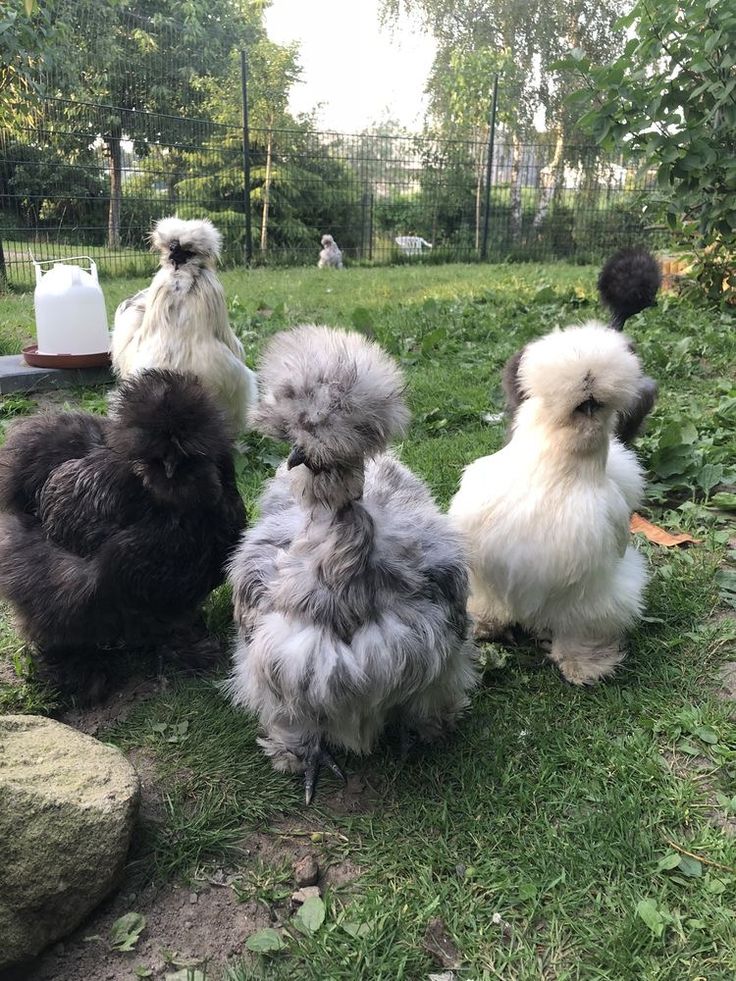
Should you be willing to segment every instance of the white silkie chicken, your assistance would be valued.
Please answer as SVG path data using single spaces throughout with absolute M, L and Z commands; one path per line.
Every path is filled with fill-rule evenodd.
M 113 370 L 122 379 L 151 368 L 195 374 L 223 410 L 234 434 L 245 428 L 248 408 L 256 398 L 255 374 L 244 364 L 244 349 L 229 325 L 225 294 L 215 270 L 222 243 L 221 234 L 208 219 L 186 220 L 170 217 L 159 220 L 151 235 L 152 248 L 159 251 L 161 267 L 148 288 L 122 302 L 116 310 L 112 343 Z
M 321 237 L 322 249 L 319 254 L 318 268 L 328 268 L 343 269 L 342 253 L 335 241 L 332 235 L 326 234 Z
M 626 336 L 602 325 L 590 323 L 549 334 L 526 347 L 519 363 L 518 381 L 523 397 L 517 409 L 511 441 L 496 454 L 476 460 L 466 470 L 450 508 L 451 521 L 465 534 L 471 569 L 469 611 L 474 619 L 476 638 L 497 638 L 514 623 L 550 642 L 549 655 L 569 682 L 580 685 L 593 683 L 611 673 L 623 658 L 622 637 L 639 616 L 647 577 L 643 558 L 629 543 L 630 516 L 641 500 L 644 486 L 643 473 L 634 454 L 611 435 L 617 419 L 639 396 L 643 370 Z
M 257 714 L 264 734 L 259 742 L 277 770 L 304 774 L 307 804 L 311 801 L 319 768 L 324 763 L 341 776 L 329 749 L 369 753 L 389 722 L 395 719 L 406 737 L 432 740 L 451 728 L 467 704 L 476 679 L 475 652 L 468 638 L 467 571 L 461 539 L 439 511 L 425 484 L 385 451 L 389 440 L 408 425 L 401 371 L 382 349 L 358 334 L 308 325 L 272 338 L 259 366 L 260 402 L 250 419 L 263 433 L 292 443 L 293 451 L 267 487 L 260 505 L 261 520 L 244 538 L 230 565 L 239 638 L 229 690 L 234 702 Z

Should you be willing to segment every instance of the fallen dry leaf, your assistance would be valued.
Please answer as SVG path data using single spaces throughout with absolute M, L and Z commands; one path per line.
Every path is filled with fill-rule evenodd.
M 702 541 L 684 533 L 674 535 L 634 513 L 631 518 L 630 529 L 632 533 L 641 533 L 651 542 L 666 547 L 688 544 L 698 544 Z

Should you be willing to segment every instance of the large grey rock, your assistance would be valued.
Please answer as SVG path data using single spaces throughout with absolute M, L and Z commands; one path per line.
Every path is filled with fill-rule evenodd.
M 118 750 L 52 720 L 31 716 L 0 716 L 0 968 L 34 956 L 50 943 L 73 930 L 115 885 L 128 849 L 139 798 L 139 781 L 134 769 Z

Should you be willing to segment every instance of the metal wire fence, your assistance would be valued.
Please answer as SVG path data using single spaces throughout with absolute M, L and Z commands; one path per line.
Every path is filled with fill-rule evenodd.
M 0 239 L 7 282 L 22 285 L 31 281 L 30 254 L 45 260 L 82 252 L 91 254 L 104 274 L 150 273 L 155 261 L 147 252 L 147 236 L 155 219 L 174 213 L 186 218 L 210 216 L 224 236 L 224 264 L 316 264 L 322 234 L 332 234 L 347 263 L 536 260 L 597 261 L 613 248 L 633 242 L 656 243 L 664 234 L 655 227 L 648 208 L 654 176 L 621 159 L 604 156 L 594 147 L 513 142 L 499 135 L 487 180 L 487 144 L 420 136 L 352 135 L 312 131 L 308 127 L 249 131 L 250 187 L 245 193 L 242 127 L 152 113 L 117 112 L 119 192 L 116 206 L 108 109 L 75 103 L 71 121 L 62 100 L 48 101 L 33 127 L 0 134 Z M 251 239 L 246 242 L 246 212 L 251 208 Z
M 636 241 L 655 245 L 664 234 L 655 228 L 650 206 L 654 176 L 629 162 L 603 155 L 593 146 L 561 146 L 551 137 L 523 143 L 501 128 L 491 140 L 452 140 L 426 133 L 421 136 L 316 132 L 308 122 L 268 129 L 247 127 L 243 47 L 249 47 L 258 120 L 270 116 L 263 106 L 263 81 L 270 68 L 264 30 L 250 7 L 235 7 L 227 0 L 189 5 L 187 19 L 170 0 L 126 0 L 125 4 L 83 0 L 58 0 L 39 5 L 29 44 L 43 36 L 45 50 L 27 55 L 27 83 L 16 87 L 17 103 L 0 105 L 0 200 L 0 277 L 12 284 L 28 285 L 32 277 L 31 254 L 42 260 L 83 253 L 93 256 L 103 274 L 151 273 L 156 261 L 147 251 L 147 236 L 155 219 L 175 213 L 184 218 L 209 216 L 224 234 L 224 264 L 316 263 L 322 234 L 332 234 L 348 263 L 553 259 L 596 262 L 614 247 Z

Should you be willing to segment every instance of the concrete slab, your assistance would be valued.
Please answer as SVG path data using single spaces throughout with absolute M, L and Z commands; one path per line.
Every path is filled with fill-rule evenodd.
M 15 393 L 29 394 L 34 392 L 111 383 L 113 379 L 110 368 L 69 369 L 41 368 L 28 366 L 21 355 L 0 356 L 0 395 Z

